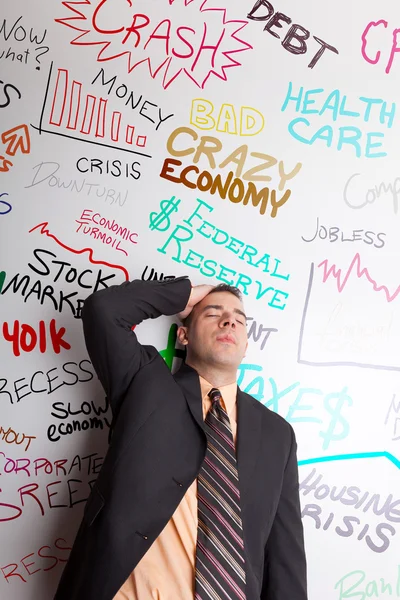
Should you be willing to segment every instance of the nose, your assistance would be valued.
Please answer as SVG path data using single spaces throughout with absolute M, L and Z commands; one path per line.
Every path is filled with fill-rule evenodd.
M 228 327 L 232 327 L 234 330 L 236 326 L 234 315 L 228 314 L 224 314 L 226 315 L 223 315 L 220 321 L 219 326 L 222 328 Z

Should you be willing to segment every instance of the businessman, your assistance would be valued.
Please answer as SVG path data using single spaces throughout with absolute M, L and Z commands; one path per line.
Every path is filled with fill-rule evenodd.
M 145 282 L 137 280 L 96 292 L 86 299 L 82 315 L 86 345 L 94 367 L 109 399 L 113 414 L 110 445 L 103 466 L 85 507 L 83 519 L 54 600 L 307 600 L 305 555 L 299 502 L 296 445 L 293 429 L 286 421 L 237 387 L 235 374 L 247 348 L 246 318 L 239 289 L 224 284 L 214 287 L 206 285 L 192 286 L 185 276 L 173 280 Z M 140 344 L 132 328 L 148 318 L 178 314 L 183 324 L 178 329 L 178 339 L 186 348 L 186 359 L 174 377 L 154 346 Z

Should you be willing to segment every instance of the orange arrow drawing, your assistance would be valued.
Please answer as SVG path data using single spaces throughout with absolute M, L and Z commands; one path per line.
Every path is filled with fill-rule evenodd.
M 15 127 L 5 132 L 1 136 L 2 141 L 6 146 L 6 153 L 12 156 L 14 156 L 19 148 L 21 149 L 22 153 L 30 153 L 30 139 L 28 127 L 24 124 Z

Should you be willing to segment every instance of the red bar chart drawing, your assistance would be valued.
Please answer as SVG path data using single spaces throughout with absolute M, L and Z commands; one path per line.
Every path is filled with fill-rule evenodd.
M 144 157 L 151 158 L 149 154 L 143 152 L 147 142 L 147 136 L 138 134 L 135 126 L 127 122 L 126 117 L 119 111 L 114 111 L 109 108 L 107 99 L 85 92 L 83 83 L 74 79 L 67 69 L 59 68 L 53 75 L 53 63 L 51 63 L 44 101 L 40 118 L 39 127 L 32 126 L 41 133 L 48 133 L 57 135 L 133 153 Z

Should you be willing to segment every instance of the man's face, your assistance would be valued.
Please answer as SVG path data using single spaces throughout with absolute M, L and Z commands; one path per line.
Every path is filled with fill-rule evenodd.
M 194 307 L 188 327 L 180 327 L 178 331 L 179 340 L 187 347 L 187 356 L 189 361 L 196 363 L 210 364 L 237 368 L 243 359 L 247 346 L 247 338 L 246 319 L 242 302 L 230 292 L 215 292 L 208 295 Z

